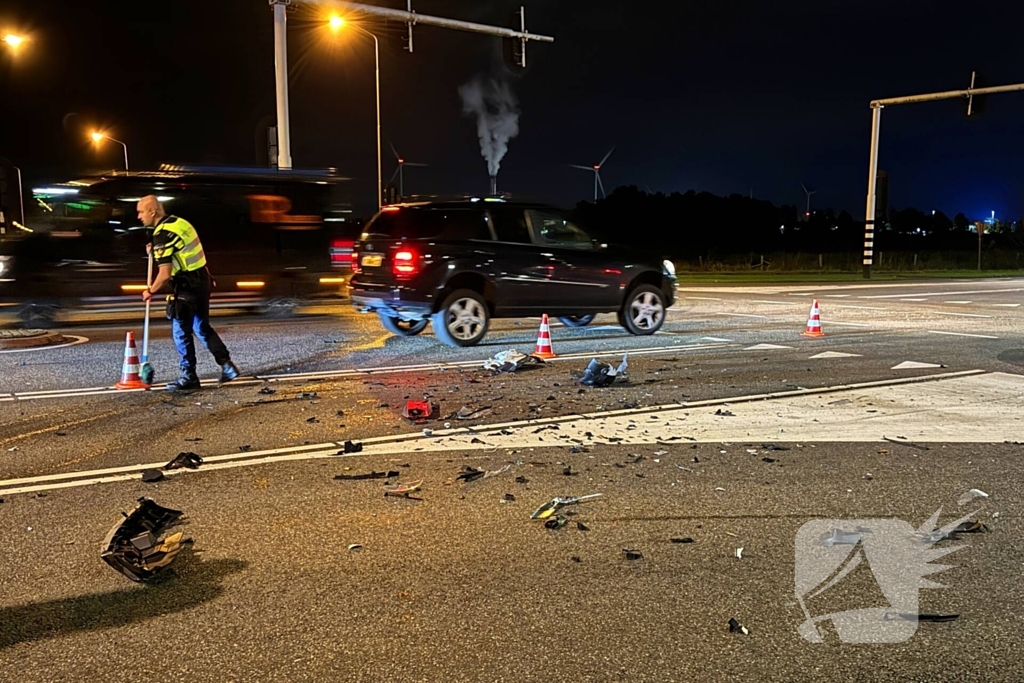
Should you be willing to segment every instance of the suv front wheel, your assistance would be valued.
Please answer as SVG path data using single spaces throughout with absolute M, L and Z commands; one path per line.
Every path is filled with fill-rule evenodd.
M 660 289 L 654 286 L 644 284 L 632 289 L 627 296 L 619 315 L 620 322 L 629 332 L 635 335 L 649 335 L 655 333 L 663 324 L 666 311 L 664 294 Z
M 489 322 L 489 314 L 487 305 L 482 296 L 473 290 L 463 289 L 451 293 L 444 301 L 440 309 L 430 317 L 435 335 L 444 343 L 450 346 L 466 347 L 475 345 L 481 341 L 486 334 Z

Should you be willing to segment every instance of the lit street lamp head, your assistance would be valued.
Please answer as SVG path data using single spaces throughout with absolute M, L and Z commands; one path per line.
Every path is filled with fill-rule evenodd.
M 329 20 L 329 25 L 332 31 L 337 31 L 341 29 L 345 24 L 345 20 L 341 17 L 336 15 L 332 15 Z
M 91 138 L 93 142 L 97 144 L 103 140 L 105 136 L 103 133 L 97 132 L 91 132 Z
M 2 40 L 14 51 L 17 51 L 21 45 L 25 42 L 25 37 L 12 34 L 5 34 Z

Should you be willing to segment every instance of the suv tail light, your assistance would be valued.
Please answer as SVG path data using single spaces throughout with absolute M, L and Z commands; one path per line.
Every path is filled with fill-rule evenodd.
M 419 272 L 421 264 L 421 257 L 415 250 L 408 248 L 402 248 L 394 253 L 392 257 L 392 271 L 395 276 L 400 279 L 406 279 L 414 276 Z

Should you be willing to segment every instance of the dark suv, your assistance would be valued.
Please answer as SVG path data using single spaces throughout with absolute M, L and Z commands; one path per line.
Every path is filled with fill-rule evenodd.
M 450 346 L 476 345 L 486 334 L 490 318 L 534 317 L 546 312 L 571 326 L 587 325 L 597 313 L 617 312 L 620 324 L 633 334 L 646 335 L 657 332 L 674 297 L 675 277 L 672 263 L 599 244 L 555 209 L 544 206 L 490 199 L 449 202 L 409 203 L 384 207 L 367 225 L 356 246 L 350 290 L 351 301 L 359 310 L 376 312 L 387 331 L 406 337 L 420 333 L 430 321 L 438 338 Z

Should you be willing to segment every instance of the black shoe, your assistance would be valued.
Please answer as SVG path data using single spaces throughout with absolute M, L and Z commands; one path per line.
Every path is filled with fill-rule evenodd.
M 237 366 L 230 360 L 229 360 L 221 365 L 222 373 L 218 381 L 218 384 L 222 384 L 233 380 L 239 377 L 240 372 Z
M 201 388 L 200 382 L 194 371 L 185 370 L 182 374 L 175 382 L 168 383 L 166 387 L 171 392 L 183 394 L 193 393 Z

